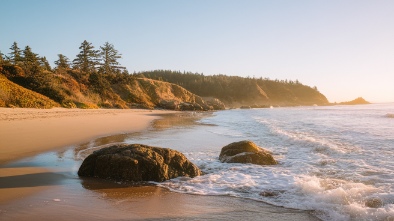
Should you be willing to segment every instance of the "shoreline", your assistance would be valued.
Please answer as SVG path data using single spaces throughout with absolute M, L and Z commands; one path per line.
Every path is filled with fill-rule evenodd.
M 211 219 L 216 220 L 237 220 L 241 219 L 257 220 L 263 218 L 267 220 L 319 220 L 310 214 L 310 212 L 283 208 L 252 200 L 226 196 L 204 196 L 173 192 L 162 187 L 156 186 L 131 186 L 100 180 L 82 179 L 76 176 L 75 167 L 79 165 L 70 166 L 70 161 L 75 162 L 75 151 L 110 142 L 122 142 L 133 132 L 136 137 L 148 132 L 150 124 L 154 130 L 162 131 L 174 126 L 183 128 L 195 124 L 195 120 L 203 115 L 193 116 L 189 113 L 162 111 L 156 112 L 133 110 L 133 112 L 138 119 L 149 119 L 149 123 L 136 128 L 134 124 L 127 132 L 122 131 L 112 133 L 87 139 L 73 146 L 53 147 L 46 149 L 40 149 L 33 153 L 15 158 L 0 165 L 0 216 L 10 220 L 52 219 L 63 220 L 112 220 L 116 219 L 139 220 L 157 220 L 161 219 L 172 220 L 186 219 L 191 220 Z M 34 120 L 23 119 L 22 122 L 33 121 L 35 124 L 45 122 L 47 118 L 38 117 Z M 97 113 L 90 114 L 96 117 L 101 115 Z M 86 113 L 82 113 L 79 117 L 86 117 Z M 59 116 L 53 116 L 52 121 Z M 105 113 L 111 116 L 112 113 Z M 66 115 L 71 113 L 66 111 Z
M 29 196 L 37 192 L 44 191 L 65 178 L 49 165 L 41 166 L 27 163 L 20 166 L 12 166 L 16 163 L 25 161 L 48 152 L 66 150 L 86 143 L 113 135 L 126 134 L 145 131 L 150 127 L 155 120 L 161 118 L 162 115 L 176 113 L 172 111 L 128 109 L 126 110 L 120 109 L 68 109 L 62 108 L 44 109 L 22 108 L 0 108 L 0 205 L 15 200 L 21 199 Z
M 94 109 L 90 110 L 80 109 L 66 109 L 62 108 L 44 109 L 16 108 L 17 109 L 4 108 L 0 108 L 0 138 L 1 142 L 0 149 L 0 165 L 9 162 L 26 157 L 33 156 L 40 153 L 86 142 L 101 137 L 112 135 L 144 131 L 149 127 L 154 120 L 160 118 L 160 115 L 171 113 L 175 113 L 175 111 L 129 109 L 125 110 L 121 109 Z

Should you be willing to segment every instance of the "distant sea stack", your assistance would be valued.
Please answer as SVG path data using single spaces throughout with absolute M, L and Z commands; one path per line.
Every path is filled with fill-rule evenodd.
M 338 103 L 341 105 L 355 105 L 366 104 L 370 104 L 370 102 L 366 101 L 364 98 L 360 97 L 357 98 L 351 101 Z

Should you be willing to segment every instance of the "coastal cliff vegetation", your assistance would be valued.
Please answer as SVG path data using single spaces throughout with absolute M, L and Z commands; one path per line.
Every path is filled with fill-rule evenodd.
M 327 98 L 316 89 L 295 81 L 248 78 L 222 75 L 206 76 L 197 73 L 158 70 L 142 72 L 131 74 L 119 62 L 121 55 L 112 44 L 107 42 L 97 50 L 92 44 L 85 40 L 79 47 L 80 51 L 72 61 L 63 54 L 59 54 L 54 67 L 50 65 L 45 56 L 41 57 L 28 46 L 21 50 L 15 41 L 10 48 L 10 52 L 6 55 L 0 52 L 0 107 L 18 107 L 49 108 L 58 106 L 69 108 L 158 108 L 178 110 L 207 110 L 224 109 L 226 105 L 230 107 L 237 107 L 243 105 L 249 105 L 259 107 L 274 105 L 288 106 L 293 105 L 324 105 L 328 104 Z
M 197 73 L 173 71 L 161 70 L 156 70 L 137 73 L 135 75 L 164 81 L 180 85 L 191 92 L 203 97 L 214 97 L 222 101 L 228 106 L 232 106 L 236 107 L 244 105 L 257 106 L 263 106 L 278 105 L 283 106 L 306 105 L 326 105 L 329 103 L 326 97 L 318 91 L 316 87 L 311 87 L 304 85 L 297 80 L 271 80 L 268 78 L 256 78 L 220 75 L 207 76 Z

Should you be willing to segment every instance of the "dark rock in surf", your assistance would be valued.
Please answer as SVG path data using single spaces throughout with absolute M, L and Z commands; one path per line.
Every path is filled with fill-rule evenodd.
M 181 176 L 195 177 L 201 175 L 200 169 L 192 163 L 181 153 L 172 149 L 155 147 L 138 144 L 125 145 L 120 144 L 104 148 L 96 151 L 85 159 L 78 171 L 78 175 L 84 177 L 95 177 L 119 181 L 132 181 L 136 182 L 145 181 L 153 181 L 160 182 Z
M 394 118 L 394 114 L 386 114 L 385 117 L 388 118 Z
M 268 191 L 264 191 L 258 194 L 261 196 L 264 197 L 276 197 L 285 192 L 283 191 L 274 191 L 266 190 Z
M 377 198 L 369 198 L 371 199 L 367 199 L 365 203 L 365 206 L 371 208 L 379 208 L 383 206 L 383 201 L 381 199 Z
M 248 163 L 262 165 L 276 165 L 277 161 L 273 157 L 270 152 L 257 146 L 257 145 L 250 141 L 238 141 L 240 142 L 235 142 L 228 145 L 222 148 L 219 158 L 220 161 L 226 163 Z

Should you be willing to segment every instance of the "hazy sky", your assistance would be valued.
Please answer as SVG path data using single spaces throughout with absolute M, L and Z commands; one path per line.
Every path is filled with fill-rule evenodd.
M 372 102 L 394 102 L 394 1 L 390 0 L 273 0 L 269 1 L 261 0 L 142 0 L 138 1 L 124 0 L 77 0 L 73 1 L 47 0 L 0 0 L 0 51 L 7 55 L 12 44 L 15 40 L 21 49 L 28 45 L 41 56 L 46 56 L 52 66 L 59 53 L 66 55 L 72 61 L 78 53 L 80 44 L 85 40 L 91 42 L 97 49 L 107 41 L 112 44 L 124 56 L 120 61 L 130 72 L 159 69 L 164 69 L 197 72 L 207 75 L 221 74 L 279 79 L 298 80 L 304 84 L 317 87 L 331 102 L 351 100 L 360 96 Z

